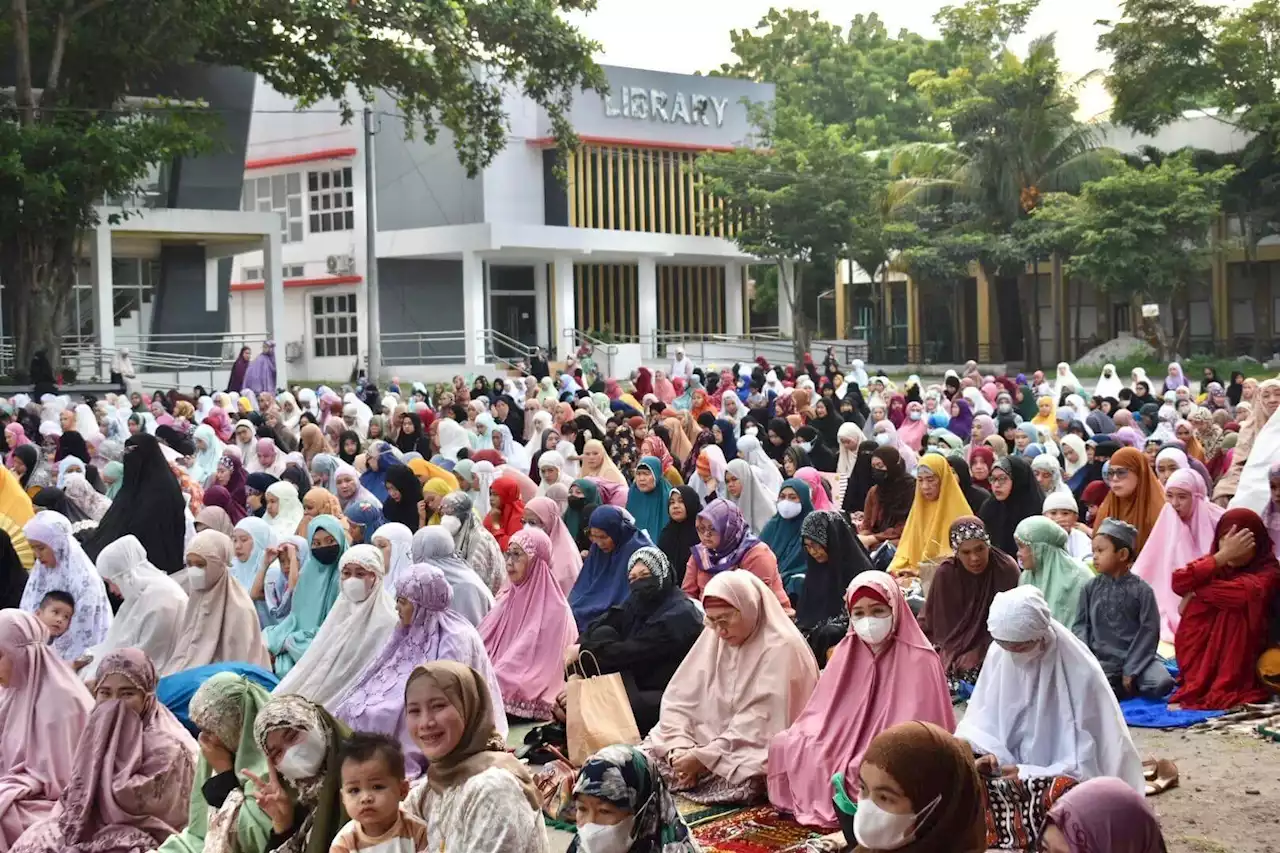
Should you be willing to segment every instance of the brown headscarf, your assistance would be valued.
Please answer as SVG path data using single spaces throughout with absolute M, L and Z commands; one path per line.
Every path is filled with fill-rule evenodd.
M 683 464 L 687 459 L 692 450 L 692 443 L 679 419 L 673 416 L 665 419 L 664 424 L 668 431 L 671 438 L 670 452 Z
M 308 424 L 303 426 L 300 432 L 300 441 L 301 451 L 308 466 L 315 455 L 327 452 L 324 435 L 321 429 L 314 424 Z
M 320 515 L 330 515 L 340 520 L 349 535 L 349 526 L 343 514 L 340 502 L 336 495 L 321 487 L 314 487 L 305 494 L 303 500 L 304 514 L 297 529 L 296 534 L 305 538 L 311 521 Z
M 943 665 L 948 668 L 958 658 L 968 652 L 977 651 L 984 655 L 992 640 L 987 625 L 988 611 L 996 594 L 1018 586 L 1020 572 L 1013 558 L 994 547 L 990 547 L 986 568 L 979 574 L 973 574 L 963 565 L 955 554 L 946 558 L 937 569 L 919 621 L 931 642 L 938 646 Z M 973 516 L 965 516 L 955 520 L 950 526 L 949 543 L 954 553 L 965 542 L 977 539 L 985 541 L 990 546 L 990 540 L 982 520 Z
M 1127 469 L 1138 477 L 1137 489 L 1128 498 L 1120 498 L 1113 490 L 1109 491 L 1098 512 L 1094 522 L 1095 531 L 1106 518 L 1113 517 L 1135 526 L 1138 530 L 1137 549 L 1141 550 L 1155 525 L 1161 511 L 1166 504 L 1164 489 L 1143 452 L 1135 448 L 1125 447 L 1113 454 L 1110 459 L 1110 467 Z
M 414 669 L 406 684 L 406 693 L 415 680 L 421 677 L 430 678 L 447 697 L 464 721 L 463 735 L 450 754 L 429 763 L 427 777 L 432 790 L 439 793 L 464 783 L 470 778 L 494 766 L 507 770 L 520 782 L 527 800 L 534 809 L 541 809 L 540 800 L 531 775 L 526 766 L 507 751 L 505 742 L 495 727 L 492 701 L 485 679 L 467 665 L 450 660 L 438 660 L 421 665 Z
M 862 758 L 862 764 L 872 764 L 892 776 L 910 800 L 914 811 L 921 812 L 937 797 L 941 799 L 927 816 L 911 842 L 898 849 L 899 853 L 981 853 L 988 848 L 983 787 L 970 747 L 935 724 L 913 721 L 892 726 L 875 737 Z M 856 853 L 872 853 L 860 845 L 855 848 Z M 847 776 L 846 786 L 854 782 Z

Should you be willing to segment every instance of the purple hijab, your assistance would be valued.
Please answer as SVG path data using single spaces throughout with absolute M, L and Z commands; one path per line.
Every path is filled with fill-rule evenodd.
M 274 341 L 267 341 L 264 345 L 264 351 L 251 362 L 244 376 L 244 387 L 256 393 L 276 393 L 276 367 L 274 353 Z
M 946 429 L 966 443 L 971 439 L 971 432 L 974 415 L 968 402 L 958 396 L 952 402 L 959 410 L 959 414 L 951 417 Z
M 1049 821 L 1062 831 L 1067 840 L 1071 853 L 1164 853 L 1165 845 L 1157 819 L 1143 797 L 1125 782 L 1117 778 L 1099 777 L 1078 785 L 1058 800 L 1049 813 Z
M 700 544 L 694 546 L 692 552 L 702 570 L 714 575 L 727 570 L 738 568 L 744 555 L 761 541 L 751 532 L 738 506 L 726 499 L 721 498 L 713 501 L 698 515 L 697 519 L 710 522 L 721 538 L 714 551 Z
M 404 710 L 406 684 L 413 670 L 423 663 L 439 660 L 453 660 L 471 667 L 484 678 L 493 698 L 498 731 L 505 736 L 508 728 L 502 704 L 499 683 L 480 635 L 473 625 L 451 608 L 452 590 L 442 571 L 434 566 L 419 562 L 405 569 L 397 581 L 395 594 L 413 604 L 412 622 L 407 628 L 398 623 L 381 652 L 371 660 L 334 705 L 334 715 L 357 731 L 379 732 L 397 737 L 410 757 L 421 752 L 407 732 Z

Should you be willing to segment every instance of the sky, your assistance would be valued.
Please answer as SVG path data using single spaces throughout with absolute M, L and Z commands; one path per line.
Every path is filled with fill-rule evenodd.
M 706 72 L 732 60 L 730 29 L 754 28 L 771 7 L 792 7 L 816 11 L 828 21 L 845 25 L 857 14 L 877 13 L 892 33 L 904 28 L 929 36 L 938 35 L 932 17 L 944 5 L 957 5 L 964 0 L 797 0 L 791 4 L 776 0 L 598 0 L 598 10 L 588 15 L 574 15 L 570 17 L 585 35 L 600 43 L 602 50 L 596 59 L 601 63 L 683 73 Z M 1105 28 L 1094 25 L 1097 19 L 1114 19 L 1119 16 L 1120 0 L 1042 0 L 1023 35 L 1012 46 L 1022 52 L 1031 38 L 1051 32 L 1057 33 L 1057 48 L 1065 73 L 1072 79 L 1106 68 L 1110 60 L 1096 48 L 1097 37 Z M 1100 81 L 1092 81 L 1080 91 L 1081 119 L 1104 118 L 1110 101 Z

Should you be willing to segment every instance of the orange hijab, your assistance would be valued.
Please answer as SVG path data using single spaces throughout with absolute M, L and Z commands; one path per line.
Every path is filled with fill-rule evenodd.
M 1125 468 L 1138 477 L 1137 489 L 1129 496 L 1122 499 L 1111 490 L 1101 505 L 1094 523 L 1094 530 L 1098 529 L 1103 520 L 1110 517 L 1129 523 L 1138 529 L 1137 549 L 1142 550 L 1166 502 L 1164 490 L 1145 455 L 1137 448 L 1125 447 L 1113 454 L 1109 463 L 1112 468 Z
M 314 424 L 305 424 L 300 432 L 300 449 L 308 466 L 315 455 L 328 452 L 322 430 Z

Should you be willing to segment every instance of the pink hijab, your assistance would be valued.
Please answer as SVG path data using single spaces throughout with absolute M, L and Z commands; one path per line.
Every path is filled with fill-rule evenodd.
M 573 538 L 562 519 L 562 510 L 556 501 L 547 495 L 529 500 L 525 506 L 527 512 L 532 512 L 551 542 L 551 553 L 550 564 L 552 573 L 563 594 L 568 596 L 581 570 L 582 564 L 582 557 Z
M 803 824 L 830 827 L 839 825 L 831 796 L 831 775 L 848 767 L 847 773 L 855 773 L 864 752 L 878 734 L 897 723 L 914 720 L 932 722 L 950 732 L 956 724 L 948 687 L 940 659 L 907 606 L 898 583 L 885 572 L 866 571 L 856 577 L 845 592 L 845 607 L 849 610 L 859 598 L 870 597 L 890 605 L 894 631 L 877 654 L 851 629 L 837 646 L 813 694 L 794 724 L 771 741 L 768 758 L 768 789 L 770 802 Z
M 20 423 L 14 421 L 7 425 L 4 430 L 10 448 L 10 452 L 6 458 L 7 463 L 12 461 L 16 448 L 24 444 L 32 443 L 27 437 L 24 429 Z
M 917 401 L 911 401 L 906 407 L 907 417 L 897 429 L 899 440 L 915 449 L 922 445 L 922 440 L 927 430 L 927 423 L 924 417 L 924 409 L 923 404 Z M 911 413 L 918 413 L 922 416 L 917 420 L 910 420 Z
M 676 671 L 662 696 L 659 723 L 647 738 L 653 755 L 662 760 L 674 750 L 688 749 L 710 772 L 736 786 L 765 774 L 770 740 L 794 721 L 809 700 L 819 677 L 812 651 L 774 594 L 756 576 L 743 569 L 719 572 L 707 583 L 702 601 L 719 600 L 735 608 L 753 629 L 742 645 L 732 646 L 710 628 L 705 628 Z
M 158 677 L 151 659 L 138 648 L 122 648 L 104 657 L 96 673 L 99 680 L 113 674 L 121 675 L 146 696 L 140 716 L 121 701 L 109 701 L 94 707 L 75 755 L 74 775 L 78 783 L 65 792 L 60 802 L 61 813 L 56 821 L 47 821 L 23 840 L 40 849 L 80 849 L 81 845 L 104 849 L 133 849 L 147 846 L 148 839 L 161 843 L 186 825 L 198 750 L 195 740 L 155 695 Z
M 1169 488 L 1176 488 L 1193 493 L 1193 509 L 1190 519 L 1184 522 L 1170 503 L 1166 502 L 1159 514 L 1145 545 L 1139 554 L 1131 571 L 1152 586 L 1160 613 L 1161 639 L 1172 643 L 1180 620 L 1179 608 L 1182 598 L 1172 591 L 1172 576 L 1175 571 L 1211 552 L 1216 524 L 1226 510 L 1207 501 L 1207 492 L 1203 478 L 1192 469 L 1180 469 L 1171 475 L 1165 486 L 1166 496 Z
M 839 508 L 835 506 L 822 485 L 822 476 L 815 468 L 807 466 L 797 470 L 794 475 L 809 486 L 814 510 L 838 510 Z
M 670 405 L 677 395 L 675 387 L 672 382 L 663 371 L 659 371 L 655 374 L 654 387 L 654 392 L 658 399 L 662 401 L 665 405 Z
M 94 701 L 68 664 L 63 662 L 48 643 L 48 630 L 33 614 L 15 609 L 0 610 L 0 654 L 14 661 L 8 688 L 0 689 L 0 818 L 0 849 L 8 850 L 29 826 L 50 815 L 59 799 L 73 780 L 75 771 L 75 751 Z
M 557 696 L 564 687 L 564 650 L 578 640 L 578 630 L 567 600 L 551 571 L 552 545 L 550 538 L 541 530 L 524 529 L 512 535 L 510 548 L 517 547 L 529 556 L 530 560 L 523 582 L 505 587 L 478 628 L 501 689 L 501 697 L 508 716 L 551 721 Z

